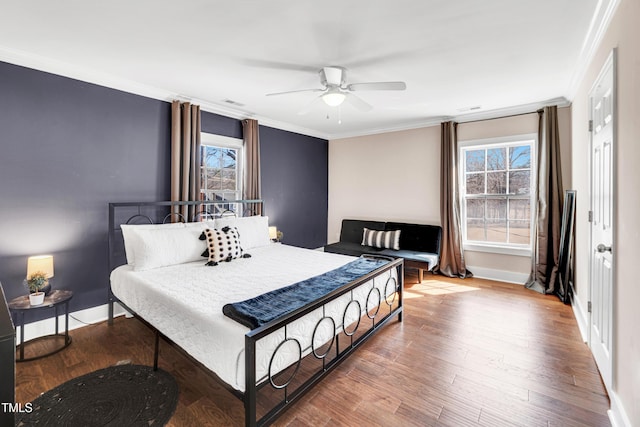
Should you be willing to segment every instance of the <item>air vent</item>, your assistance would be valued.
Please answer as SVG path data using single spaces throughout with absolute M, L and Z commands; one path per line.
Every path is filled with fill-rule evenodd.
M 224 103 L 232 105 L 238 107 L 243 107 L 246 105 L 229 99 L 224 99 L 223 101 Z
M 481 109 L 481 106 L 477 105 L 479 106 L 466 107 L 458 109 L 456 110 L 461 113 L 463 112 L 466 112 L 473 111 Z

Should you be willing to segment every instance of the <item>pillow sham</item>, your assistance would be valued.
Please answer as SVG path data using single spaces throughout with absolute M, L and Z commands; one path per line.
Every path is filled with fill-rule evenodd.
M 140 238 L 138 231 L 142 230 L 159 229 L 182 228 L 186 225 L 184 223 L 178 222 L 179 223 L 156 224 L 122 224 L 120 225 L 122 233 L 127 264 L 133 266 L 135 263 L 135 255 L 134 251 L 136 246 L 139 246 L 140 242 Z
M 200 254 L 206 247 L 205 243 L 198 238 L 205 224 L 178 227 L 136 229 L 133 234 L 134 240 L 129 242 L 133 257 L 133 267 L 135 271 L 139 271 L 196 261 L 200 259 Z
M 400 249 L 399 242 L 400 234 L 400 230 L 383 231 L 373 230 L 364 227 L 363 234 L 363 239 L 361 245 L 398 250 Z
M 268 216 L 251 216 L 249 217 L 230 217 L 216 218 L 214 221 L 214 228 L 220 230 L 225 227 L 237 228 L 239 236 L 242 241 L 242 250 L 247 251 L 257 247 L 269 245 L 271 241 L 269 237 L 268 224 Z
M 241 246 L 239 234 L 237 228 L 233 227 L 225 227 L 219 230 L 207 228 L 203 233 L 206 238 L 208 254 L 208 261 L 205 265 L 210 266 L 214 266 L 223 261 L 227 262 L 240 257 L 248 257 L 248 254 L 243 254 L 243 250 Z

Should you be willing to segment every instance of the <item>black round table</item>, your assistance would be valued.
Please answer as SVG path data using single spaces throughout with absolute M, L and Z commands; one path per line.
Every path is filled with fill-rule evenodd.
M 68 290 L 60 290 L 56 289 L 44 298 L 44 302 L 40 305 L 34 306 L 30 304 L 28 295 L 17 297 L 9 302 L 8 306 L 11 311 L 14 318 L 14 323 L 20 331 L 20 343 L 17 347 L 18 354 L 16 358 L 16 362 L 30 361 L 51 355 L 58 352 L 67 347 L 71 344 L 71 338 L 69 335 L 69 302 L 73 296 L 73 292 Z M 34 343 L 43 340 L 57 339 L 64 336 L 63 344 L 46 353 L 27 358 L 24 357 L 24 321 L 25 313 L 33 312 L 54 307 L 55 311 L 55 333 L 30 340 L 27 344 Z M 59 308 L 64 307 L 65 321 L 65 330 L 63 335 L 59 331 Z

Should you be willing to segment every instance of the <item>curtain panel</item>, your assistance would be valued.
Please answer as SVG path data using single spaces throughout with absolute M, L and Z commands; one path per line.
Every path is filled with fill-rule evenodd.
M 244 148 L 246 162 L 245 163 L 244 186 L 243 197 L 248 200 L 261 199 L 260 157 L 259 126 L 257 120 L 251 119 L 242 120 Z M 255 205 L 253 215 L 262 215 L 262 210 L 261 205 Z
M 201 118 L 200 107 L 186 102 L 172 101 L 171 138 L 171 201 L 196 201 L 200 199 L 200 157 L 201 135 Z M 197 215 L 196 208 L 192 206 L 183 206 L 172 210 L 174 222 L 179 220 L 179 215 L 183 216 L 185 221 L 190 221 Z
M 458 156 L 457 123 L 450 121 L 441 123 L 441 208 L 440 210 L 443 236 L 442 234 L 440 261 L 436 271 L 444 276 L 465 278 L 473 276 L 466 268 L 462 244 L 462 234 L 460 214 L 460 207 L 458 177 Z
M 532 270 L 525 286 L 540 293 L 555 293 L 559 260 L 561 225 L 564 193 L 562 179 L 560 152 L 560 143 L 557 110 L 557 106 L 551 106 L 538 111 L 539 119 L 537 165 L 537 184 L 534 196 L 537 201 L 533 218 L 534 224 L 534 241 L 532 257 Z

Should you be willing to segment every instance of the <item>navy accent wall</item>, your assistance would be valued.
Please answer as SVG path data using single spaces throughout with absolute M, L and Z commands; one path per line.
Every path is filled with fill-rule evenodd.
M 328 141 L 321 139 L 264 126 L 260 126 L 262 196 L 265 201 L 265 209 L 271 224 L 277 226 L 284 234 L 283 242 L 290 245 L 312 248 L 316 248 L 326 245 L 327 236 L 328 192 Z
M 107 202 L 115 201 L 168 199 L 170 192 L 169 185 L 170 103 L 163 102 L 51 74 L 0 62 L 0 277 L 8 299 L 25 294 L 22 282 L 26 274 L 26 260 L 29 255 L 50 254 L 54 255 L 55 271 L 53 286 L 74 291 L 74 297 L 70 304 L 73 311 L 106 303 L 109 272 L 107 264 Z M 49 309 L 40 314 L 50 318 Z
M 53 254 L 55 264 L 54 287 L 74 290 L 74 297 L 70 304 L 71 312 L 106 304 L 109 279 L 107 256 L 107 211 L 109 202 L 169 200 L 170 191 L 170 103 L 153 99 L 6 63 L 0 62 L 0 279 L 8 300 L 28 292 L 22 285 L 26 272 L 26 260 L 29 255 Z M 261 126 L 262 184 L 266 213 L 285 234 L 284 243 L 313 248 L 326 244 L 327 202 L 328 141 Z M 203 111 L 201 131 L 238 138 L 242 138 L 242 126 L 239 120 Z M 52 317 L 51 309 L 37 312 L 43 317 Z M 34 315 L 27 322 L 40 319 Z
M 242 124 L 240 120 L 227 117 L 204 111 L 201 111 L 201 132 L 208 133 L 235 138 L 243 139 L 243 133 Z

